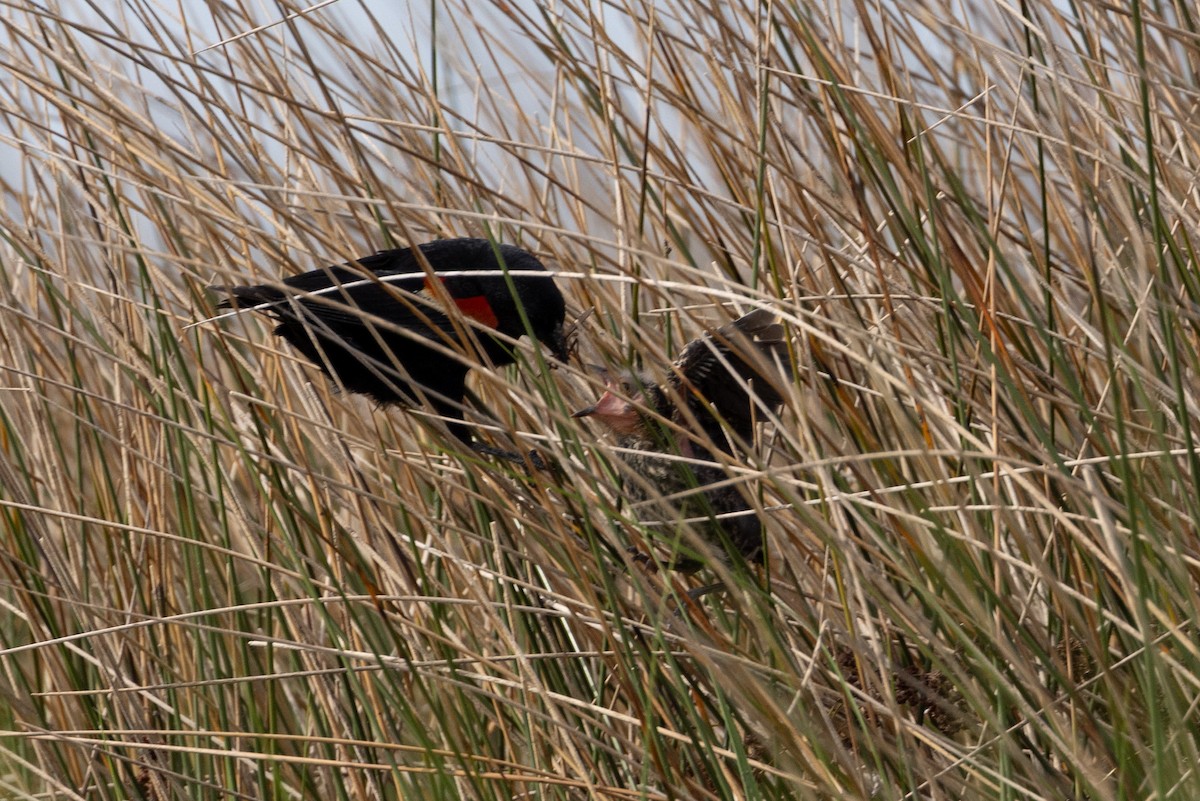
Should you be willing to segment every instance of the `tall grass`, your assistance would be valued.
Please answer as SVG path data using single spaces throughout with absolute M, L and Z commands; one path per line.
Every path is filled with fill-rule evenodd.
M 0 285 L 0 796 L 16 798 L 471 798 L 1188 799 L 1200 797 L 1197 403 L 1197 32 L 1187 5 L 1075 6 L 1033 1 L 1018 6 L 722 4 L 431 4 L 408 33 L 400 14 L 334 5 L 279 22 L 218 1 L 196 8 L 8 5 L 2 18 L 3 269 Z M 769 541 L 767 567 L 716 571 L 729 590 L 690 603 L 684 577 L 641 570 L 624 549 L 653 545 L 655 523 L 620 501 L 620 463 L 601 434 L 567 415 L 599 391 L 588 369 L 549 369 L 530 346 L 518 368 L 474 378 L 482 437 L 504 448 L 536 449 L 559 469 L 532 473 L 455 449 L 436 421 L 338 394 L 250 314 L 216 321 L 206 284 L 261 281 L 384 248 L 448 235 L 487 235 L 532 249 L 557 270 L 574 313 L 596 310 L 580 327 L 580 361 L 663 368 L 688 338 L 748 307 L 770 307 L 787 324 L 796 379 L 779 424 L 766 426 L 758 459 L 729 468 L 758 495 Z

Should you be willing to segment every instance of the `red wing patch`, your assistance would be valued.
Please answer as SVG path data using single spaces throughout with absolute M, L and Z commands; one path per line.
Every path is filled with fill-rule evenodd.
M 492 328 L 498 328 L 499 321 L 486 297 L 481 295 L 453 299 L 455 303 L 464 315 Z
M 499 321 L 485 295 L 462 297 L 450 297 L 463 315 L 491 328 L 499 328 Z M 425 288 L 429 291 L 429 277 L 425 278 Z

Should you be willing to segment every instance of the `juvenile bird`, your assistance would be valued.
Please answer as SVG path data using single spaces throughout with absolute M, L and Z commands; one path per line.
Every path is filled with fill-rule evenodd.
M 450 430 L 464 442 L 471 443 L 470 428 L 462 420 L 467 375 L 473 362 L 504 366 L 515 362 L 512 344 L 490 334 L 491 330 L 515 339 L 529 333 L 563 362 L 568 356 L 564 333 L 565 301 L 551 275 L 505 274 L 546 271 L 538 259 L 524 249 L 476 238 L 442 239 L 410 248 L 383 251 L 340 266 L 329 266 L 270 284 L 213 288 L 228 295 L 217 308 L 250 308 L 270 315 L 278 321 L 275 331 L 346 390 L 367 395 L 380 403 L 414 407 L 425 401 L 439 414 L 451 419 Z M 435 281 L 426 272 L 417 251 L 434 273 Z M 448 313 L 447 302 L 457 307 L 457 313 Z M 456 358 L 445 351 L 464 354 L 465 358 Z
M 761 560 L 762 527 L 743 489 L 716 460 L 717 452 L 736 457 L 752 450 L 756 424 L 778 413 L 783 401 L 783 387 L 789 376 L 783 330 L 769 310 L 759 309 L 688 344 L 670 370 L 666 382 L 658 385 L 651 374 L 627 374 L 606 380 L 606 391 L 595 404 L 574 413 L 574 417 L 594 417 L 615 435 L 616 444 L 627 451 L 617 455 L 630 468 L 624 494 L 632 503 L 647 502 L 652 516 L 675 532 L 680 520 L 706 518 L 693 529 L 719 556 L 735 552 L 750 561 Z M 676 535 L 676 556 L 669 566 L 688 573 L 699 569 L 710 554 L 701 552 L 684 537 Z

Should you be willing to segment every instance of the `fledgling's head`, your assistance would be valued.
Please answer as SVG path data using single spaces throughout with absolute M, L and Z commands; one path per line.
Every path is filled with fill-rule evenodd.
M 596 403 L 573 413 L 573 418 L 593 417 L 620 437 L 650 436 L 650 429 L 647 414 L 661 413 L 666 400 L 661 389 L 649 374 L 626 372 L 614 374 L 601 370 L 605 378 L 605 391 Z

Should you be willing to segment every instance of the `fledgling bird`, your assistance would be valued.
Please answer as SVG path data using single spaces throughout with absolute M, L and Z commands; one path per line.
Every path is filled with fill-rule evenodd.
M 624 492 L 631 502 L 649 502 L 655 516 L 670 529 L 681 519 L 708 518 L 695 529 L 718 555 L 736 552 L 750 562 L 762 559 L 762 526 L 743 490 L 717 461 L 717 451 L 735 458 L 752 450 L 756 424 L 778 413 L 783 403 L 783 386 L 789 379 L 783 330 L 770 311 L 761 308 L 687 344 L 663 385 L 655 382 L 652 374 L 630 374 L 606 380 L 606 391 L 595 404 L 574 413 L 574 417 L 593 417 L 613 433 L 618 446 L 628 450 L 617 455 L 631 470 Z M 688 573 L 699 569 L 710 554 L 700 553 L 683 539 L 671 567 Z
M 369 396 L 382 405 L 419 406 L 424 400 L 439 414 L 449 419 L 449 428 L 459 439 L 471 444 L 470 428 L 462 420 L 467 377 L 472 363 L 504 366 L 516 361 L 511 344 L 489 334 L 489 329 L 516 340 L 527 333 L 549 348 L 557 360 L 566 362 L 568 349 L 564 333 L 565 301 L 552 276 L 535 256 L 522 249 L 477 238 L 435 240 L 412 248 L 383 251 L 343 265 L 325 267 L 271 284 L 213 288 L 228 295 L 217 308 L 249 308 L 271 315 L 278 323 L 275 331 L 345 389 Z M 415 251 L 419 252 L 441 284 L 435 287 Z M 481 275 L 440 274 L 472 271 L 491 272 Z M 539 275 L 501 274 L 508 271 L 546 273 Z M 457 306 L 457 314 L 447 313 L 447 300 Z M 445 350 L 466 355 L 456 359 Z

